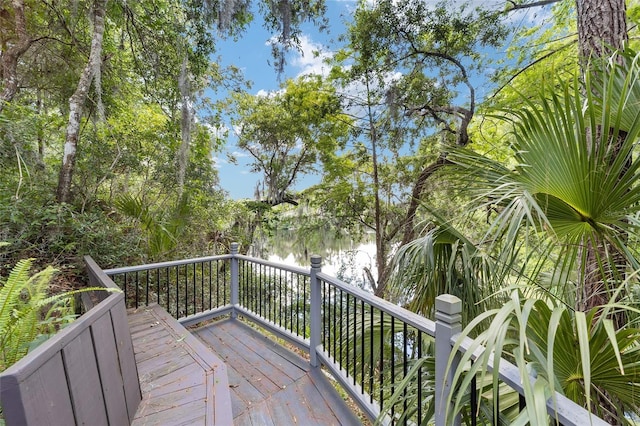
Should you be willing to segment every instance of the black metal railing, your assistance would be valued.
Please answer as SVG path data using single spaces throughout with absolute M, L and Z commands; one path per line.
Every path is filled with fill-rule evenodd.
M 238 280 L 239 296 L 239 304 L 244 310 L 244 314 L 252 314 L 260 319 L 278 327 L 280 331 L 284 330 L 293 337 L 297 339 L 302 346 L 309 346 L 305 342 L 309 339 L 310 285 L 310 272 L 298 268 L 270 263 L 260 260 L 238 255 L 239 276 Z
M 344 376 L 349 377 L 351 386 L 359 393 L 356 397 L 388 413 L 390 419 L 400 420 L 402 424 L 411 423 L 420 424 L 424 422 L 422 405 L 423 397 L 422 393 L 423 367 L 418 367 L 416 378 L 418 382 L 401 387 L 402 397 L 396 401 L 391 399 L 398 385 L 408 378 L 409 368 L 428 353 L 429 347 L 433 343 L 432 331 L 417 328 L 382 307 L 375 306 L 355 288 L 347 289 L 323 278 L 321 282 L 322 304 L 322 317 L 321 339 L 324 356 L 332 362 Z M 415 409 L 408 415 L 407 405 L 411 399 L 416 403 Z M 406 413 L 401 419 L 399 413 Z M 416 395 L 419 389 L 422 395 Z M 416 398 L 409 398 L 412 393 Z
M 240 315 L 258 323 L 270 331 L 308 351 L 311 365 L 327 368 L 365 413 L 371 419 L 382 415 L 382 422 L 390 424 L 421 424 L 435 417 L 436 426 L 459 423 L 460 419 L 446 419 L 454 369 L 462 354 L 471 350 L 473 340 L 469 339 L 456 346 L 460 328 L 460 300 L 447 294 L 436 298 L 436 322 L 431 321 L 321 272 L 321 258 L 312 255 L 310 270 L 275 263 L 238 254 L 238 245 L 233 243 L 230 254 L 226 255 L 113 269 L 105 271 L 124 291 L 128 308 L 157 303 L 186 325 L 228 314 L 234 317 Z M 498 375 L 501 387 L 512 389 L 513 404 L 495 392 L 491 398 L 475 380 L 467 393 L 465 416 L 472 425 L 477 421 L 476 414 L 483 410 L 491 423 L 497 422 L 504 406 L 524 411 L 524 390 L 518 368 L 502 359 Z M 601 425 L 605 423 L 562 395 L 557 394 L 547 402 L 547 412 L 567 426 L 587 424 Z M 452 355 L 454 345 L 458 351 Z
M 107 272 L 116 284 L 124 291 L 127 307 L 136 308 L 154 303 L 160 305 L 175 318 L 185 317 L 218 308 L 230 303 L 230 257 L 228 255 L 136 266 L 138 267 L 112 269 Z

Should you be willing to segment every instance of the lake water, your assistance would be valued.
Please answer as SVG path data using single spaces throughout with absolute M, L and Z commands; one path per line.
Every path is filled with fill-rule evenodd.
M 368 268 L 377 280 L 377 269 L 375 263 L 375 242 L 372 234 L 366 234 L 361 237 L 351 237 L 347 234 L 337 235 L 331 232 L 313 232 L 301 234 L 300 232 L 288 230 L 280 230 L 270 235 L 258 235 L 249 251 L 249 255 L 284 264 L 310 269 L 310 255 L 320 255 L 322 259 L 322 272 L 337 277 L 346 282 L 364 289 L 372 291 L 363 269 Z

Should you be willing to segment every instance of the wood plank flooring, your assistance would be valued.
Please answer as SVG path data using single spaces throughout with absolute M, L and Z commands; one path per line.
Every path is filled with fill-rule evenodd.
M 139 406 L 132 424 L 137 426 L 144 425 L 216 425 L 227 426 L 233 423 L 230 407 L 230 400 L 228 380 L 225 364 L 159 306 L 155 305 L 130 312 L 128 318 L 143 398 Z
M 269 426 L 298 425 L 308 426 L 349 425 L 360 425 L 360 421 L 347 407 L 345 403 L 320 370 L 310 367 L 307 360 L 279 345 L 237 319 L 226 319 L 196 329 L 192 332 L 217 354 L 226 363 L 231 393 L 231 401 L 234 424 L 238 426 Z

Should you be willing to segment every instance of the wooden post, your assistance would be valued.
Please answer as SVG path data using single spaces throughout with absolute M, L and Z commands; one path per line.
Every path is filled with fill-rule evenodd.
M 238 259 L 237 257 L 239 249 L 239 243 L 233 242 L 230 247 L 231 256 L 230 265 L 231 280 L 230 281 L 230 302 L 232 307 L 231 316 L 233 318 L 237 318 L 237 314 L 236 307 L 238 306 L 239 296 L 239 274 Z
M 312 255 L 310 259 L 311 260 L 310 279 L 311 292 L 310 309 L 310 363 L 312 367 L 317 367 L 320 365 L 317 354 L 317 349 L 320 344 L 321 338 L 321 293 L 320 282 L 317 278 L 317 273 L 321 271 L 322 258 L 318 255 Z
M 435 302 L 436 314 L 435 312 L 436 326 L 435 349 L 436 390 L 435 388 L 435 422 L 436 426 L 452 425 L 456 426 L 461 424 L 461 420 L 459 414 L 448 423 L 446 418 L 447 412 L 450 416 L 453 408 L 453 404 L 446 405 L 452 391 L 452 382 L 454 373 L 458 366 L 459 360 L 459 355 L 457 353 L 447 371 L 447 369 L 452 350 L 451 339 L 453 336 L 461 331 L 461 300 L 456 296 L 445 294 L 437 297 Z

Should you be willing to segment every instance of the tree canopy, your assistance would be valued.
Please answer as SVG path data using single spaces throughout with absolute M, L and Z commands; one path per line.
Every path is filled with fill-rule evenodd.
M 369 232 L 375 240 L 375 267 L 366 267 L 367 289 L 426 316 L 432 315 L 435 296 L 446 291 L 465 300 L 465 333 L 500 351 L 507 336 L 518 336 L 534 350 L 526 354 L 518 344 L 504 346 L 523 369 L 535 368 L 545 389 L 558 389 L 612 422 L 623 422 L 626 413 L 640 413 L 634 398 L 638 291 L 638 85 L 637 25 L 640 21 L 638 2 L 585 0 L 565 1 L 508 0 L 497 5 L 461 1 L 361 0 L 354 7 L 331 51 L 316 54 L 325 60 L 325 74 L 286 75 L 288 55 L 303 43 L 309 22 L 322 29 L 328 25 L 324 0 L 204 1 L 145 0 L 13 1 L 0 3 L 0 240 L 3 277 L 21 258 L 37 258 L 62 270 L 59 280 L 80 285 L 81 256 L 90 253 L 104 267 L 225 252 L 231 241 L 240 241 L 247 251 L 260 227 L 268 231 L 284 223 L 310 241 L 307 230 L 317 225 L 355 238 Z M 279 88 L 268 92 L 252 90 L 238 66 L 222 67 L 217 51 L 223 38 L 240 38 L 259 14 L 270 33 L 271 71 L 281 77 Z M 254 200 L 233 200 L 221 185 L 214 157 L 232 153 L 233 145 L 250 157 L 252 172 L 260 176 Z M 559 353 L 549 323 L 577 345 L 564 357 Z M 600 349 L 615 358 L 601 365 L 583 355 Z M 628 382 L 610 380 L 610 373 L 629 371 Z M 572 384 L 567 368 L 581 359 Z M 518 421 L 533 421 L 535 411 L 525 410 Z M 457 371 L 461 383 L 471 376 Z

